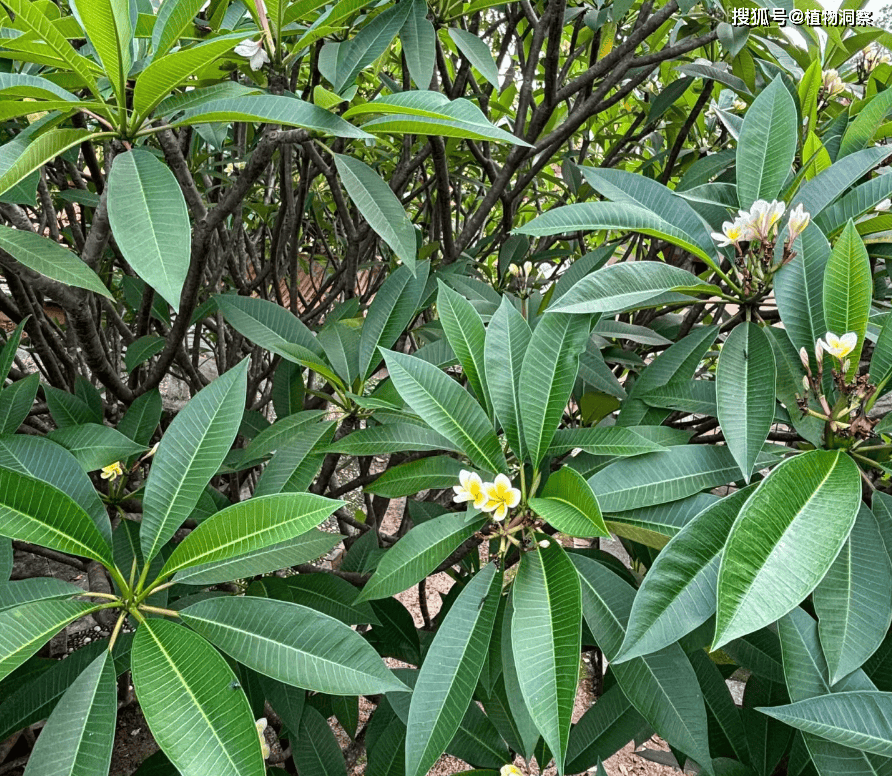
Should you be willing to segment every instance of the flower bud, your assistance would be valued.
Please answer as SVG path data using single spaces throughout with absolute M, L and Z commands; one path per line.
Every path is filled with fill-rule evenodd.
M 808 370 L 810 369 L 810 361 L 806 350 L 803 346 L 799 352 L 800 359 L 805 369 Z

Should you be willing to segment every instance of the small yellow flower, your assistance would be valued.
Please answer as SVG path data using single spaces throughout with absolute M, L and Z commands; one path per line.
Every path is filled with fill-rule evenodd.
M 260 741 L 261 749 L 264 760 L 268 759 L 270 755 L 270 748 L 265 737 L 265 731 L 268 725 L 267 718 L 259 718 L 255 723 Z
M 467 470 L 461 470 L 459 475 L 460 485 L 452 486 L 455 494 L 454 499 L 455 503 L 472 502 L 475 509 L 483 509 L 486 502 L 487 497 L 483 489 L 483 483 L 478 474 Z
M 519 504 L 521 497 L 520 490 L 512 487 L 510 479 L 505 474 L 499 474 L 492 483 L 483 483 L 483 490 L 487 499 L 483 509 L 493 513 L 493 518 L 497 521 L 504 520 L 508 512 Z
M 858 338 L 857 333 L 851 332 L 838 336 L 833 333 L 828 331 L 823 340 L 819 339 L 815 345 L 824 351 L 841 360 L 851 353 L 857 344 Z
M 803 232 L 810 222 L 810 213 L 806 212 L 801 203 L 790 211 L 788 225 L 789 239 L 791 243 Z
M 121 466 L 121 462 L 118 461 L 102 468 L 101 478 L 109 480 L 113 482 L 118 476 L 123 476 L 124 473 Z
M 500 776 L 523 776 L 522 771 L 516 766 L 512 764 L 506 764 L 501 767 L 500 772 Z

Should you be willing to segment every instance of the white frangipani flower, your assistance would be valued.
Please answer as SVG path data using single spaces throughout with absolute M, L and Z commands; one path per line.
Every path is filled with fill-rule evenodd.
M 857 344 L 858 336 L 856 332 L 849 332 L 839 336 L 829 331 L 825 335 L 824 339 L 818 339 L 816 345 L 816 350 L 820 349 L 841 360 L 851 353 Z
M 786 209 L 785 202 L 774 200 L 770 202 L 760 199 L 753 203 L 749 211 L 741 210 L 738 214 L 738 218 L 746 223 L 752 231 L 755 237 L 763 241 L 770 240 L 772 232 Z
M 810 222 L 810 213 L 806 212 L 802 202 L 790 211 L 788 223 L 788 231 L 790 244 L 803 232 Z
M 472 502 L 475 509 L 482 509 L 487 500 L 487 497 L 483 490 L 483 483 L 480 477 L 477 473 L 466 470 L 461 470 L 459 474 L 460 484 L 453 487 L 455 495 L 453 500 L 457 503 Z
M 743 100 L 739 98 L 735 98 L 732 103 L 732 106 L 734 109 L 739 111 L 747 109 L 747 103 Z
M 501 767 L 500 772 L 500 776 L 523 776 L 522 771 L 516 766 L 512 764 L 506 764 Z
M 712 238 L 717 241 L 720 247 L 724 247 L 732 244 L 737 245 L 740 241 L 744 241 L 752 239 L 754 234 L 747 220 L 739 217 L 732 222 L 728 220 L 722 224 L 722 233 L 715 232 L 711 233 Z
M 829 99 L 838 95 L 846 89 L 846 86 L 840 77 L 837 70 L 833 69 L 829 69 L 822 72 L 822 83 L 823 95 L 825 99 Z
M 512 487 L 510 479 L 505 474 L 498 474 L 493 482 L 483 483 L 483 491 L 486 495 L 486 502 L 482 507 L 484 511 L 493 512 L 493 518 L 497 521 L 504 520 L 509 510 L 514 508 L 519 504 L 521 497 L 520 490 Z
M 234 50 L 236 54 L 248 58 L 250 68 L 254 71 L 259 70 L 262 66 L 270 61 L 269 56 L 263 46 L 263 40 L 255 41 L 247 39 L 238 44 Z
M 260 741 L 261 749 L 264 760 L 268 759 L 270 755 L 270 748 L 265 737 L 265 731 L 268 725 L 267 718 L 259 718 L 255 723 Z
M 892 206 L 892 199 L 887 198 L 878 203 L 875 207 L 875 211 L 880 212 L 884 212 L 889 211 Z

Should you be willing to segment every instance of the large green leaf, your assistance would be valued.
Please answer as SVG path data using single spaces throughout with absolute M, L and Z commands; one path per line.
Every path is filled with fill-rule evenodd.
M 369 134 L 322 108 L 293 97 L 264 94 L 212 100 L 200 104 L 186 111 L 183 116 L 174 122 L 173 126 L 191 125 L 204 123 L 223 122 L 229 123 L 237 121 L 270 123 L 303 128 L 320 132 L 330 136 L 350 138 L 370 138 Z
M 100 608 L 95 605 L 84 602 L 64 600 L 44 600 L 26 604 L 0 612 L 0 679 L 4 678 L 21 665 L 47 641 L 60 630 L 73 621 Z
M 845 747 L 892 758 L 892 731 L 888 722 L 892 715 L 892 693 L 866 690 L 836 693 L 809 698 L 784 706 L 758 709 L 763 713 L 810 734 L 816 735 Z
M 579 356 L 589 336 L 589 321 L 586 315 L 576 316 L 564 313 L 548 312 L 539 319 L 528 346 L 521 365 L 519 385 L 519 404 L 525 448 L 534 467 L 539 465 L 561 420 L 578 373 Z
M 448 31 L 450 37 L 464 58 L 468 60 L 471 64 L 496 91 L 500 89 L 499 78 L 499 71 L 489 46 L 479 37 L 473 33 L 458 27 L 450 27 Z
M 417 451 L 434 451 L 449 450 L 460 452 L 453 443 L 438 433 L 427 428 L 410 423 L 387 423 L 386 425 L 374 426 L 357 430 L 344 437 L 329 447 L 329 451 L 358 456 L 387 454 L 404 450 Z
M 145 451 L 146 447 L 137 444 L 115 429 L 107 426 L 93 423 L 84 423 L 55 430 L 46 435 L 50 440 L 69 451 L 86 472 L 94 471 L 118 461 L 124 461 L 129 457 Z
M 769 341 L 759 326 L 749 321 L 736 326 L 722 347 L 716 370 L 716 397 L 718 417 L 727 445 L 742 471 L 745 481 L 749 482 L 757 458 L 766 440 L 774 418 L 776 370 L 774 354 Z
M 402 205 L 387 183 L 372 169 L 362 161 L 348 155 L 334 154 L 334 161 L 342 183 L 353 203 L 371 227 L 390 247 L 399 259 L 414 272 L 416 255 L 416 245 L 415 228 Z
M 29 475 L 56 487 L 78 504 L 90 517 L 107 543 L 111 547 L 112 531 L 107 511 L 89 477 L 71 454 L 63 448 L 42 437 L 23 435 L 0 437 L 0 466 Z
M 457 445 L 475 465 L 494 473 L 504 472 L 508 467 L 497 437 L 484 411 L 458 383 L 436 367 L 415 357 L 392 351 L 383 351 L 389 374 L 400 395 L 418 416 L 424 419 L 429 426 Z
M 679 644 L 672 644 L 653 654 L 620 663 L 613 662 L 621 647 L 634 597 L 634 589 L 605 566 L 589 558 L 574 553 L 571 558 L 582 584 L 582 608 L 585 619 L 624 693 L 648 724 L 664 739 L 696 760 L 709 773 L 711 769 L 708 742 L 706 713 L 703 696 L 693 668 Z
M 188 625 L 238 661 L 264 675 L 288 684 L 334 695 L 373 694 L 407 689 L 389 671 L 373 648 L 355 631 L 335 618 L 301 605 L 272 599 L 247 596 L 214 598 L 198 602 L 181 611 L 181 616 Z
M 883 147 L 863 149 L 841 159 L 806 182 L 800 187 L 790 204 L 791 209 L 802 203 L 805 211 L 810 213 L 814 219 L 850 186 L 856 182 L 889 155 Z
M 63 580 L 50 577 L 33 577 L 15 581 L 5 582 L 0 582 L 0 611 L 12 608 L 19 605 L 36 601 L 65 598 L 70 599 L 84 594 L 84 589 Z
M 573 313 L 615 312 L 628 308 L 642 305 L 649 300 L 677 288 L 694 288 L 700 286 L 705 292 L 713 288 L 685 270 L 658 262 L 631 262 L 609 265 L 584 277 L 565 293 L 551 310 L 558 312 Z
M 431 85 L 436 57 L 436 38 L 433 26 L 427 18 L 428 8 L 426 0 L 412 0 L 410 12 L 400 32 L 400 39 L 402 48 L 411 77 L 418 89 L 427 89 Z
M 892 600 L 887 592 L 892 588 L 892 564 L 873 514 L 867 506 L 862 504 L 853 528 L 842 550 L 813 594 L 813 603 L 819 618 L 819 629 L 822 648 L 828 664 L 832 685 L 862 665 L 880 646 L 892 622 Z
M 521 458 L 524 454 L 522 424 L 519 400 L 519 387 L 523 360 L 532 335 L 529 324 L 505 295 L 487 327 L 484 348 L 484 357 L 486 381 L 494 411 L 503 429 L 510 448 Z
M 861 481 L 857 466 L 846 454 L 836 451 L 813 451 L 795 456 L 776 467 L 744 504 L 729 536 L 719 569 L 717 620 L 713 649 L 717 648 L 738 637 L 761 628 L 789 612 L 816 587 L 840 551 L 854 523 L 860 505 Z
M 296 741 L 300 742 L 294 747 L 294 760 L 302 776 L 346 776 L 346 766 L 338 741 L 327 721 L 320 712 L 306 704 L 301 715 Z
M 206 585 L 217 584 L 235 579 L 248 578 L 308 562 L 327 554 L 340 540 L 340 535 L 314 529 L 298 537 L 235 557 L 188 567 L 177 573 L 175 581 L 193 585 Z
M 126 80 L 132 64 L 132 46 L 133 32 L 129 0 L 77 0 L 76 7 L 80 23 L 86 33 L 91 45 L 98 55 L 120 105 L 126 101 Z
M 485 341 L 486 331 L 480 315 L 470 301 L 438 279 L 437 313 L 448 341 L 462 367 L 463 372 L 481 405 L 487 409 L 491 406 L 485 367 Z
M 618 512 L 675 501 L 707 489 L 728 483 L 739 477 L 739 468 L 728 447 L 699 445 L 686 445 L 659 452 L 619 460 L 600 470 L 588 480 L 604 513 Z
M 511 625 L 511 640 L 520 688 L 525 705 L 555 760 L 559 774 L 563 774 L 573 709 L 578 681 L 582 615 L 579 577 L 562 547 L 554 541 L 547 546 L 524 554 L 513 585 L 513 611 Z
M 577 472 L 569 466 L 565 466 L 551 474 L 539 497 L 529 499 L 529 506 L 541 517 L 560 532 L 572 536 L 584 537 L 609 536 L 609 532 L 603 520 L 598 502 L 587 481 Z
M 17 471 L 0 466 L 0 534 L 63 552 L 93 559 L 109 567 L 113 564 L 110 545 L 86 511 L 68 495 L 50 484 Z
M 383 555 L 374 574 L 358 596 L 357 601 L 384 598 L 400 593 L 427 576 L 461 544 L 483 526 L 487 520 L 486 516 L 472 515 L 462 512 L 448 514 L 429 520 L 414 527 Z
M 424 776 L 446 748 L 458 729 L 467 710 L 484 663 L 501 592 L 502 577 L 494 564 L 487 564 L 462 590 L 441 624 L 427 652 L 413 692 L 409 713 L 406 752 L 406 776 Z
M 665 449 L 662 445 L 649 439 L 638 433 L 634 429 L 617 426 L 607 427 L 586 427 L 557 429 L 546 455 L 557 456 L 578 449 L 590 454 L 623 457 L 629 457 L 651 452 L 657 452 Z
M 867 251 L 858 233 L 853 221 L 849 222 L 837 240 L 826 266 L 823 287 L 823 302 L 826 324 L 829 330 L 838 336 L 848 332 L 855 332 L 858 337 L 856 346 L 846 358 L 851 362 L 848 377 L 856 373 L 867 327 L 873 290 L 873 280 Z
M 342 578 L 323 573 L 310 573 L 291 576 L 286 579 L 270 576 L 258 581 L 252 585 L 252 590 L 263 590 L 269 598 L 288 601 L 314 609 L 335 618 L 347 625 L 372 624 L 381 627 L 382 623 L 375 615 L 370 603 L 355 603 L 359 591 L 353 585 Z
M 727 496 L 707 507 L 682 528 L 661 551 L 646 574 L 633 603 L 621 652 L 614 659 L 622 661 L 657 651 L 671 644 L 707 621 L 716 609 L 716 586 L 720 558 L 730 530 L 742 506 L 753 490 L 753 485 Z
M 106 776 L 111 760 L 115 734 L 117 702 L 114 662 L 108 649 L 104 651 L 84 670 L 62 697 L 45 725 L 28 761 L 26 773 L 30 776 Z
M 362 328 L 359 355 L 359 372 L 364 381 L 371 375 L 380 363 L 381 355 L 378 348 L 390 348 L 411 322 L 422 300 L 430 266 L 428 262 L 423 262 L 416 265 L 414 274 L 408 267 L 400 267 L 387 278 L 369 307 Z
M 841 159 L 851 153 L 866 148 L 874 136 L 886 120 L 892 106 L 892 95 L 884 91 L 876 94 L 860 107 L 853 121 L 848 125 L 841 141 L 837 158 Z
M 232 559 L 295 538 L 315 527 L 345 502 L 307 493 L 284 493 L 260 497 L 237 503 L 220 511 L 200 524 L 173 552 L 162 569 L 161 575 L 166 576 L 187 567 Z
M 166 0 L 159 9 L 152 30 L 151 42 L 155 58 L 163 56 L 176 44 L 180 37 L 193 22 L 203 4 L 202 0 Z
M 256 727 L 245 693 L 232 691 L 236 676 L 223 657 L 199 635 L 178 624 L 159 619 L 150 619 L 140 624 L 134 641 L 132 655 L 132 680 L 139 702 L 154 739 L 183 776 L 207 776 L 210 772 L 220 776 L 264 776 L 265 768 Z
M 131 267 L 178 312 L 181 292 L 189 268 L 191 247 L 189 217 L 181 189 L 170 169 L 147 151 L 138 149 L 116 156 L 108 180 L 108 217 L 115 239 Z
M 248 360 L 244 359 L 242 363 L 217 378 L 197 394 L 175 417 L 160 442 L 146 483 L 143 501 L 144 508 L 140 540 L 145 562 L 150 562 L 181 525 L 197 503 L 204 489 L 223 461 L 238 432 L 245 400 Z
M 394 38 L 406 20 L 412 4 L 407 2 L 392 7 L 377 16 L 370 22 L 362 27 L 355 37 L 341 44 L 337 50 L 336 75 L 333 85 L 335 93 L 340 93 L 355 80 L 360 71 L 371 64 L 386 52 Z
M 0 247 L 23 265 L 47 277 L 68 285 L 93 291 L 112 299 L 111 294 L 97 275 L 73 253 L 56 242 L 35 233 L 0 225 Z
M 569 205 L 556 208 L 515 229 L 515 233 L 544 236 L 582 231 L 609 230 L 627 230 L 663 239 L 699 257 L 708 264 L 714 264 L 716 259 L 697 244 L 696 238 L 674 225 L 658 214 L 637 205 L 613 202 L 589 202 Z M 558 309 L 566 311 L 567 302 L 562 300 Z M 691 282 L 682 282 L 674 284 L 680 286 L 690 286 Z M 708 288 L 698 280 L 694 285 L 702 285 Z M 628 304 L 637 304 L 640 299 Z M 650 295 L 657 296 L 658 291 Z
M 746 112 L 738 141 L 735 170 L 740 208 L 749 209 L 755 200 L 774 200 L 790 172 L 797 146 L 797 115 L 795 105 L 781 78 L 777 77 L 766 88 L 761 91 Z
M 365 492 L 391 498 L 399 498 L 417 493 L 422 490 L 431 489 L 448 488 L 458 482 L 460 473 L 464 467 L 461 462 L 450 456 L 441 455 L 423 458 L 389 467 L 382 475 L 364 488 Z

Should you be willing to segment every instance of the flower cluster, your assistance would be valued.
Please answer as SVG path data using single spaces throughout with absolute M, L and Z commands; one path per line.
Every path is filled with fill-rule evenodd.
M 888 52 L 881 47 L 874 44 L 862 50 L 863 66 L 866 73 L 872 72 L 879 64 L 890 64 L 890 56 Z
M 826 101 L 842 93 L 847 88 L 839 75 L 838 71 L 834 69 L 828 69 L 822 73 L 821 97 Z
M 785 203 L 775 200 L 769 203 L 765 200 L 756 200 L 749 210 L 740 210 L 737 217 L 733 222 L 727 221 L 723 223 L 721 233 L 716 232 L 711 235 L 722 247 L 733 244 L 738 248 L 740 242 L 759 239 L 762 243 L 771 242 L 776 235 L 777 226 L 786 208 Z M 806 212 L 801 203 L 790 211 L 788 222 L 788 238 L 791 244 L 804 230 L 810 221 L 810 214 Z
M 492 513 L 495 520 L 500 521 L 504 520 L 509 510 L 515 508 L 519 504 L 521 497 L 521 491 L 512 487 L 510 479 L 504 474 L 498 474 L 493 482 L 483 482 L 478 474 L 467 470 L 462 470 L 459 475 L 460 484 L 452 487 L 455 493 L 454 501 L 458 503 L 471 502 L 475 508 Z

